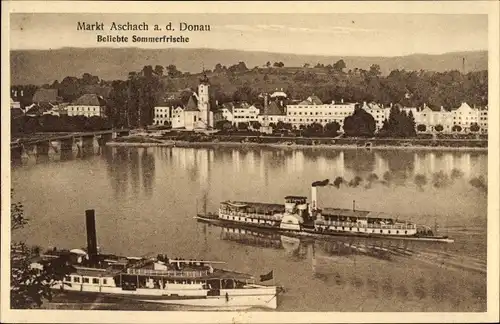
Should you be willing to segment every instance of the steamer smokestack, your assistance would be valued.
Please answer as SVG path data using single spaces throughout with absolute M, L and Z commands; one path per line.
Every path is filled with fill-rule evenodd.
M 311 186 L 311 210 L 313 211 L 317 209 L 317 187 L 315 186 Z
M 95 216 L 95 212 L 92 208 L 91 210 L 87 210 L 85 211 L 86 219 L 87 241 L 87 251 L 89 258 L 89 260 L 93 260 L 96 257 L 97 253 L 97 240 L 96 235 Z
M 323 187 L 328 185 L 329 183 L 329 179 L 326 179 L 322 181 L 316 181 L 311 184 L 311 211 L 317 210 L 318 209 L 317 196 L 317 187 Z

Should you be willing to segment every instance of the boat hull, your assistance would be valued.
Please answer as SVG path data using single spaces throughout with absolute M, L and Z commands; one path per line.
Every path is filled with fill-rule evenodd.
M 346 237 L 353 236 L 358 237 L 391 239 L 434 242 L 451 243 L 455 240 L 442 236 L 419 236 L 415 235 L 411 236 L 391 235 L 388 234 L 380 235 L 372 233 L 360 233 L 336 231 L 329 231 L 319 232 L 312 228 L 304 228 L 300 231 L 294 230 L 288 230 L 281 228 L 278 226 L 271 226 L 266 224 L 250 223 L 245 223 L 237 221 L 222 219 L 211 217 L 205 217 L 202 215 L 198 215 L 194 218 L 201 222 L 209 223 L 221 226 L 228 225 L 246 229 L 254 229 L 256 228 L 274 233 L 284 234 L 285 235 L 299 237 L 303 237 L 326 238 L 334 236 L 342 236 Z
M 172 291 L 157 289 L 148 289 L 124 290 L 119 287 L 103 287 L 87 285 L 65 285 L 62 289 L 60 283 L 52 287 L 68 294 L 87 296 L 95 296 L 95 297 L 138 301 L 148 303 L 191 306 L 205 308 L 205 307 L 227 309 L 262 308 L 273 309 L 277 309 L 277 287 L 273 286 L 266 286 L 254 285 L 247 288 L 235 289 L 219 289 L 217 295 L 210 295 L 209 291 L 205 289 L 191 289 Z

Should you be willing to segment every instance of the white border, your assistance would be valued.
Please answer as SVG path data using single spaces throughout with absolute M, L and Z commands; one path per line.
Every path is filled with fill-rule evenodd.
M 410 323 L 425 322 L 497 322 L 499 317 L 498 299 L 499 293 L 499 205 L 498 201 L 499 193 L 499 134 L 498 130 L 499 112 L 499 5 L 498 1 L 422 2 L 290 2 L 169 2 L 105 2 L 19 1 L 11 2 L 2 1 L 2 119 L 1 136 L 2 140 L 1 153 L 2 168 L 1 179 L 2 203 L 2 261 L 0 307 L 1 322 L 49 322 L 58 323 L 81 322 L 98 323 L 102 322 L 113 323 L 145 322 L 152 323 L 214 323 L 234 323 L 253 322 L 258 323 L 281 322 L 293 323 L 308 322 L 369 322 L 373 323 L 386 322 Z M 20 311 L 9 310 L 9 268 L 4 265 L 9 263 L 9 251 L 10 233 L 8 229 L 10 197 L 10 150 L 8 146 L 10 142 L 9 100 L 10 96 L 9 71 L 9 13 L 73 13 L 77 12 L 96 13 L 156 13 L 160 12 L 179 13 L 366 13 L 435 13 L 458 14 L 489 14 L 489 117 L 488 188 L 488 271 L 487 312 L 483 313 L 343 313 L 335 312 L 295 313 L 273 312 L 169 312 L 83 311 L 42 310 Z

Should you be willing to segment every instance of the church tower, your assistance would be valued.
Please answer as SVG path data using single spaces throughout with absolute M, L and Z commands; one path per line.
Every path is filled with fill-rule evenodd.
M 199 118 L 200 122 L 202 128 L 208 129 L 209 128 L 213 128 L 213 118 L 211 118 L 210 106 L 209 99 L 209 81 L 205 73 L 203 73 L 203 77 L 200 79 L 200 83 L 198 87 L 198 108 L 200 112 Z

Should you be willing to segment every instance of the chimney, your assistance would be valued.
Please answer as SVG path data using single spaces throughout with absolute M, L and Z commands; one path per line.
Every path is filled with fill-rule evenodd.
M 342 103 L 344 103 L 344 99 L 342 97 L 341 102 Z
M 14 98 L 17 98 L 17 90 L 14 90 Z
M 96 257 L 97 253 L 97 240 L 96 236 L 95 217 L 95 212 L 92 208 L 91 210 L 87 210 L 85 211 L 86 219 L 87 241 L 87 251 L 89 258 L 89 260 L 93 260 Z
M 20 96 L 23 97 L 23 90 L 20 90 Z
M 315 186 L 311 186 L 311 210 L 313 211 L 318 209 L 317 202 L 317 187 Z
M 264 94 L 264 112 L 267 113 L 268 105 L 268 96 L 267 94 L 268 93 Z

